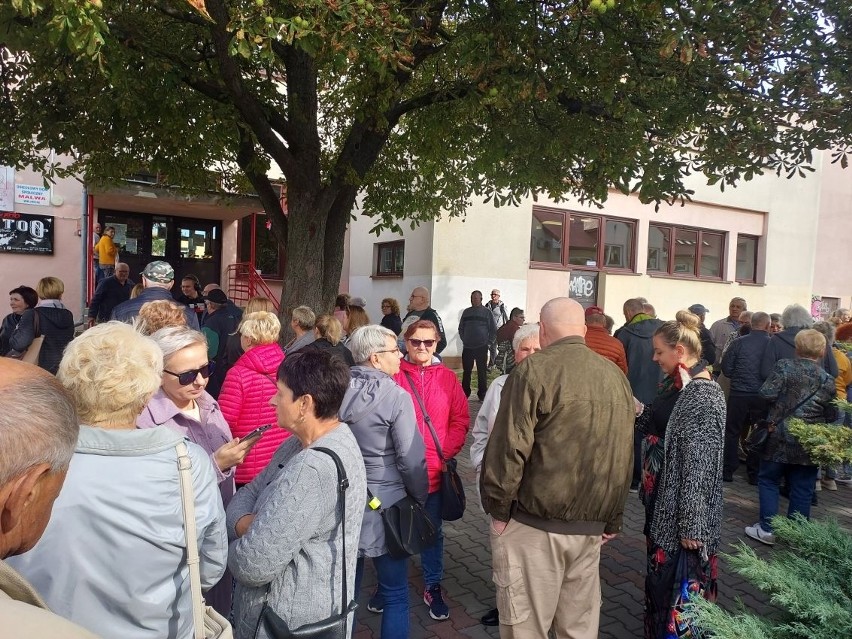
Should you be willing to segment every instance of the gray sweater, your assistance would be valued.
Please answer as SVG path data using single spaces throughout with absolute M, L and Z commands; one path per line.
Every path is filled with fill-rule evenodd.
M 349 480 L 349 487 L 346 492 L 347 592 L 349 600 L 353 597 L 357 551 L 366 494 L 366 479 L 363 460 L 357 443 L 347 425 L 343 423 L 305 449 L 295 436 L 288 439 L 280 447 L 265 470 L 235 495 L 227 510 L 227 522 L 230 544 L 228 565 L 237 582 L 234 600 L 235 639 L 253 639 L 263 601 L 269 585 L 268 604 L 293 629 L 321 620 L 340 612 L 342 532 L 339 522 L 337 472 L 333 459 L 325 453 L 311 450 L 316 447 L 328 448 L 339 454 Z M 256 515 L 252 525 L 243 537 L 236 539 L 235 523 L 246 514 Z M 269 636 L 262 627 L 258 637 L 265 638 Z

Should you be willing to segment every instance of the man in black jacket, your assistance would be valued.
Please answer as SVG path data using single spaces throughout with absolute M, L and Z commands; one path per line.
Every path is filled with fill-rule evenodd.
M 465 393 L 469 398 L 471 391 L 470 384 L 474 362 L 476 364 L 478 377 L 478 385 L 477 394 L 480 400 L 484 400 L 487 389 L 487 363 L 490 344 L 495 341 L 496 327 L 492 312 L 482 304 L 482 293 L 477 290 L 471 293 L 471 306 L 463 311 L 458 330 L 459 335 L 463 345 L 462 358 L 463 372 L 462 387 Z
M 445 333 L 441 319 L 436 310 L 431 307 L 430 291 L 424 287 L 417 287 L 413 290 L 409 299 L 408 312 L 403 320 L 402 327 L 398 342 L 403 353 L 405 349 L 403 336 L 408 327 L 416 321 L 421 320 L 427 320 L 433 322 L 437 328 L 439 335 L 439 342 L 435 352 L 439 353 L 443 351 L 447 344 Z
M 120 304 L 114 308 L 110 319 L 121 321 L 129 323 L 138 315 L 142 305 L 149 301 L 162 300 L 175 301 L 170 292 L 174 283 L 174 271 L 170 264 L 164 261 L 155 261 L 148 264 L 141 274 L 144 288 L 137 298 L 130 299 Z M 187 324 L 191 329 L 199 330 L 199 324 L 195 312 L 191 311 L 188 307 L 184 307 L 184 314 L 187 320 Z
M 236 331 L 240 321 L 230 309 L 228 304 L 229 300 L 222 289 L 213 289 L 207 294 L 206 299 L 207 314 L 203 323 L 202 332 L 207 339 L 209 360 L 214 362 L 215 366 L 206 388 L 207 392 L 217 399 L 227 372 L 225 353 L 227 349 L 228 336 Z
M 739 464 L 738 450 L 740 437 L 743 426 L 765 416 L 767 408 L 766 401 L 758 394 L 763 381 L 760 370 L 762 359 L 771 339 L 768 331 L 771 319 L 768 314 L 763 312 L 754 312 L 751 319 L 751 332 L 733 341 L 726 352 L 722 362 L 722 371 L 730 380 L 730 391 L 727 407 L 723 464 L 723 481 L 728 482 L 733 481 L 733 475 Z M 749 483 L 756 484 L 759 460 L 750 454 L 746 461 Z
M 710 310 L 701 304 L 694 304 L 687 309 L 700 318 L 700 340 L 702 348 L 702 358 L 706 361 L 708 365 L 713 365 L 716 360 L 716 356 L 715 347 L 711 333 L 705 324 L 706 315 Z
M 104 322 L 109 320 L 115 307 L 129 299 L 131 291 L 135 284 L 129 277 L 130 269 L 126 263 L 116 263 L 114 275 L 102 280 L 97 287 L 88 310 L 88 326 L 92 327 L 96 322 Z

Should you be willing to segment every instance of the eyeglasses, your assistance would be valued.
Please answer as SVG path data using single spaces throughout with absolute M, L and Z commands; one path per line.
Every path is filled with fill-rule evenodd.
M 195 381 L 199 373 L 205 379 L 209 378 L 215 370 L 215 362 L 209 361 L 208 363 L 200 368 L 178 373 L 173 372 L 165 369 L 164 372 L 177 377 L 180 385 L 183 386 L 189 385 Z
M 490 293 L 491 297 L 499 296 L 499 294 L 497 293 Z
M 397 347 L 393 349 L 387 349 L 376 351 L 375 352 L 376 354 L 387 353 L 392 353 L 401 354 L 399 347 Z
M 409 339 L 408 341 L 413 347 L 418 348 L 422 345 L 428 348 L 433 347 L 437 340 L 431 339 L 424 340 L 414 339 Z
M 389 304 L 383 304 L 382 303 L 381 308 L 391 308 L 391 305 Z

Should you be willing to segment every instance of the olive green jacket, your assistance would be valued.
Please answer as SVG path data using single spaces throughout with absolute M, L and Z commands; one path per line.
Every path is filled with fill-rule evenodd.
M 624 506 L 632 476 L 634 407 L 630 386 L 623 372 L 614 364 L 590 350 L 581 337 L 567 337 L 553 343 L 543 350 L 525 359 L 508 378 L 502 392 L 499 411 L 485 453 L 481 477 L 482 502 L 486 512 L 502 522 L 512 518 L 537 528 L 563 534 L 611 534 L 621 531 Z

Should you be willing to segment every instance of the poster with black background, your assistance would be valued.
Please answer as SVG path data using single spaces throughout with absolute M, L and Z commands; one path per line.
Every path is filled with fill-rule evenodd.
M 54 254 L 53 227 L 54 217 L 50 216 L 27 214 L 15 212 L 0 212 L 0 253 L 37 254 Z

